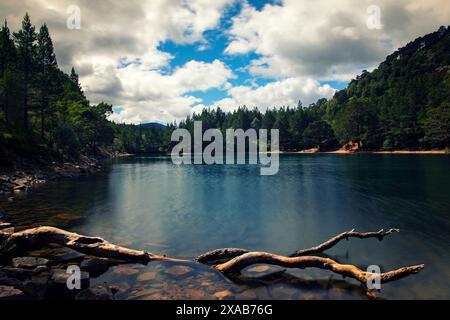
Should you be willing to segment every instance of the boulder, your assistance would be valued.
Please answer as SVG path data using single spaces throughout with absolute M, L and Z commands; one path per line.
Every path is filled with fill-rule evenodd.
M 108 259 L 98 258 L 91 258 L 93 259 L 88 259 L 83 261 L 80 266 L 81 270 L 84 271 L 88 272 L 92 277 L 97 277 L 107 271 L 110 265 L 110 263 Z
M 6 277 L 21 280 L 21 281 L 27 279 L 31 278 L 35 273 L 34 271 L 28 269 L 18 268 L 4 268 L 0 270 L 0 275 L 4 275 Z
M 47 276 L 44 276 L 40 277 L 34 277 L 30 280 L 22 282 L 22 283 L 18 288 L 22 290 L 25 294 L 26 296 L 31 298 L 35 300 L 38 299 L 43 299 L 45 296 L 47 288 L 47 284 L 48 278 Z
M 85 272 L 81 272 L 80 285 L 80 289 L 69 289 L 67 283 L 69 279 L 74 274 L 67 273 L 67 271 L 63 269 L 55 269 L 51 271 L 48 282 L 48 287 L 46 293 L 46 299 L 70 299 L 74 297 L 74 295 L 85 289 L 89 287 L 90 280 L 89 277 L 89 273 Z
M 76 262 L 78 263 L 82 261 L 84 259 L 85 255 L 77 252 L 75 251 L 71 251 L 58 256 L 56 256 L 49 261 L 49 265 L 53 265 L 52 266 L 60 264 L 64 264 L 72 262 Z
M 12 259 L 12 263 L 15 268 L 30 269 L 34 269 L 41 266 L 47 266 L 49 260 L 43 258 L 35 257 L 20 257 Z
M 25 298 L 25 296 L 23 292 L 22 291 L 11 286 L 6 286 L 0 285 L 0 301 L 5 300 L 21 300 Z

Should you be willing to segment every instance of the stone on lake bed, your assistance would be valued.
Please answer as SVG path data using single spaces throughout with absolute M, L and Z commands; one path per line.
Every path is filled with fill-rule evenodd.
M 214 297 L 216 297 L 218 299 L 231 299 L 233 297 L 233 293 L 232 292 L 228 290 L 223 290 L 225 291 L 222 291 L 214 293 Z
M 179 277 L 184 276 L 188 274 L 194 270 L 190 267 L 186 266 L 173 266 L 165 271 L 171 275 Z
M 262 266 L 257 266 L 247 269 L 248 272 L 257 273 L 263 273 L 268 271 L 272 271 L 275 269 L 269 266 L 261 265 Z
M 135 268 L 123 266 L 119 266 L 115 268 L 114 269 L 113 273 L 123 276 L 129 276 L 136 275 L 140 271 Z
M 239 294 L 237 298 L 243 300 L 253 300 L 257 299 L 257 295 L 255 291 L 251 290 L 246 290 L 240 293 Z
M 277 285 L 275 286 L 270 288 L 270 292 L 272 299 L 277 300 L 290 300 L 294 299 L 295 300 L 298 298 L 299 290 L 295 288 L 290 286 L 281 285 Z
M 187 290 L 186 291 L 187 296 L 188 294 L 189 299 L 198 300 L 203 299 L 205 296 L 205 292 L 198 290 L 193 289 L 189 289 Z
M 73 213 L 61 213 L 56 215 L 49 219 L 49 224 L 50 224 L 58 226 L 63 225 L 70 225 L 75 224 L 83 220 L 83 217 Z
M 155 272 L 147 272 L 138 276 L 137 280 L 140 281 L 150 281 L 155 279 L 157 275 L 157 273 Z
M 12 263 L 15 268 L 30 269 L 34 269 L 41 266 L 47 266 L 49 260 L 45 259 L 46 258 L 32 257 L 20 257 L 12 259 Z
M 5 300 L 19 300 L 24 299 L 25 296 L 23 292 L 20 290 L 11 286 L 6 286 L 0 285 L 0 301 Z
M 201 285 L 199 286 L 208 287 L 212 285 L 214 284 L 210 281 L 208 280 L 205 281 L 203 281 L 199 284 Z
M 99 284 L 92 287 L 86 289 L 80 292 L 75 295 L 75 300 L 114 300 L 114 290 L 109 285 L 105 284 Z

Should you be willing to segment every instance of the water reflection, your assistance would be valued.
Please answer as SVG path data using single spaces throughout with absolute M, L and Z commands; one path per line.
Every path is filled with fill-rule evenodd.
M 12 202 L 2 202 L 1 207 L 8 213 L 7 220 L 22 228 L 31 226 L 51 224 L 86 234 L 100 236 L 118 244 L 181 258 L 189 259 L 209 250 L 224 247 L 236 247 L 287 254 L 300 248 L 313 246 L 340 232 L 356 228 L 362 231 L 376 231 L 382 228 L 397 227 L 403 231 L 398 235 L 393 235 L 380 243 L 375 239 L 360 240 L 356 239 L 339 244 L 328 253 L 343 263 L 351 263 L 361 267 L 379 263 L 385 270 L 425 262 L 426 268 L 420 274 L 385 286 L 382 292 L 382 298 L 450 298 L 450 272 L 449 267 L 450 253 L 450 158 L 446 156 L 394 155 L 294 155 L 281 157 L 279 174 L 275 176 L 259 176 L 259 168 L 252 166 L 175 166 L 166 157 L 125 159 L 113 162 L 106 172 L 88 178 L 50 183 Z M 171 298 L 193 296 L 205 298 L 217 298 L 214 294 L 220 292 L 227 297 L 310 299 L 330 298 L 349 299 L 365 298 L 365 294 L 357 283 L 334 276 L 330 279 L 330 273 L 322 270 L 296 270 L 272 275 L 271 281 L 245 278 L 235 279 L 231 283 L 206 266 L 200 266 L 183 278 L 174 277 L 167 273 L 165 264 L 153 263 L 146 266 L 136 266 L 137 272 L 127 276 L 113 268 L 95 281 L 112 281 L 127 289 L 120 293 L 120 298 Z M 154 280 L 138 281 L 139 275 L 155 272 Z

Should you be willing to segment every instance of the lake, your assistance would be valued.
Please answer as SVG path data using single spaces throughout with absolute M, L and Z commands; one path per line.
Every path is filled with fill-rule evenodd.
M 329 256 L 343 263 L 350 263 L 366 269 L 368 265 L 379 265 L 385 271 L 403 266 L 425 263 L 425 269 L 418 274 L 383 286 L 380 297 L 387 299 L 450 299 L 450 157 L 445 155 L 281 155 L 279 174 L 274 176 L 261 176 L 258 166 L 245 165 L 225 166 L 174 166 L 169 157 L 140 157 L 115 160 L 102 173 L 73 180 L 50 182 L 24 194 L 16 194 L 13 202 L 2 201 L 0 206 L 6 213 L 6 221 L 11 222 L 19 229 L 40 225 L 54 225 L 88 235 L 99 236 L 117 244 L 178 258 L 191 259 L 209 250 L 225 247 L 236 247 L 288 255 L 298 249 L 316 245 L 337 234 L 354 228 L 358 231 L 377 231 L 382 228 L 399 228 L 402 232 L 386 237 L 381 243 L 376 239 L 349 239 L 326 252 Z M 117 266 L 90 282 L 108 282 L 118 285 L 121 290 L 116 296 L 120 299 L 213 299 L 222 291 L 231 298 L 241 299 L 367 299 L 359 283 L 323 270 L 287 270 L 283 273 L 269 274 L 282 268 L 251 268 L 237 279 L 227 279 L 207 266 L 193 264 L 179 271 L 169 262 L 153 262 L 145 266 L 137 265 Z

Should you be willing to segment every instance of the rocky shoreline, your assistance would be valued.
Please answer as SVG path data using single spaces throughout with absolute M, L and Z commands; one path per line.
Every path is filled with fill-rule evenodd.
M 48 181 L 56 180 L 62 178 L 71 178 L 95 173 L 100 171 L 102 167 L 98 159 L 86 156 L 82 156 L 77 161 L 61 163 L 54 162 L 44 166 L 39 166 L 34 164 L 22 165 L 18 168 L 12 169 L 3 168 L 0 172 L 0 196 L 10 195 L 16 192 L 21 192 L 33 187 L 44 183 Z
M 106 283 L 102 283 L 91 285 L 91 279 L 106 271 L 110 266 L 115 264 L 115 262 L 105 259 L 90 257 L 74 252 L 66 252 L 48 259 L 34 256 L 28 256 L 18 257 L 11 260 L 0 265 L 0 301 L 5 300 L 40 300 L 44 299 L 57 300 L 114 300 L 114 295 L 120 290 L 112 285 Z M 80 267 L 80 288 L 69 288 L 68 283 L 72 283 L 71 279 L 72 273 L 67 270 L 70 265 L 75 265 Z
M 0 300 L 54 299 L 109 300 L 113 299 L 116 290 L 106 284 L 101 284 L 90 287 L 89 282 L 90 277 L 89 272 L 95 274 L 111 264 L 108 260 L 91 259 L 75 252 L 62 252 L 47 259 L 33 256 L 26 256 L 13 259 L 9 261 L 0 261 Z M 13 169 L 2 168 L 0 175 L 0 196 L 13 200 L 13 194 L 25 191 L 49 181 L 66 178 L 73 178 L 98 172 L 103 170 L 99 160 L 91 157 L 82 156 L 77 161 L 61 163 L 54 162 L 43 166 L 22 161 L 20 167 Z M 70 274 L 66 272 L 68 266 L 74 262 L 80 262 L 83 266 L 81 276 L 81 290 L 68 290 L 66 283 Z M 0 232 L 7 233 L 14 233 L 14 227 L 9 223 L 3 220 L 5 215 L 0 210 Z

